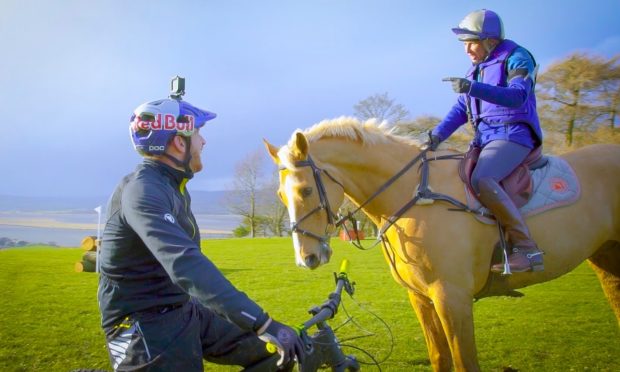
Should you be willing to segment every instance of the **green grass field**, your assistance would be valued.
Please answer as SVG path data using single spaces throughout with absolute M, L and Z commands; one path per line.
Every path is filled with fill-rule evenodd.
M 303 270 L 295 267 L 291 241 L 285 238 L 269 239 L 243 239 L 209 240 L 203 242 L 204 251 L 222 270 L 231 281 L 259 303 L 277 319 L 291 323 L 299 323 L 306 319 L 306 311 L 310 306 L 322 303 L 334 286 L 332 272 L 337 270 L 340 260 L 345 257 L 351 261 L 350 277 L 357 283 L 355 299 L 363 308 L 358 307 L 351 299 L 345 299 L 345 307 L 358 322 L 376 335 L 351 342 L 369 351 L 378 359 L 383 359 L 390 350 L 390 338 L 384 326 L 364 310 L 371 310 L 386 321 L 394 334 L 394 348 L 390 357 L 382 366 L 383 371 L 431 371 L 422 334 L 404 290 L 393 281 L 379 249 L 360 251 L 340 241 L 333 241 L 334 255 L 330 264 L 315 271 Z M 97 368 L 110 370 L 103 335 L 100 329 L 96 297 L 97 273 L 74 273 L 73 265 L 82 255 L 82 250 L 40 247 L 0 250 L 0 371 L 68 371 L 79 368 Z M 523 371 L 620 371 L 620 331 L 616 320 L 604 297 L 593 272 L 586 264 L 558 280 L 524 289 L 525 298 L 486 298 L 475 304 L 476 337 L 482 371 L 499 371 L 508 366 Z M 337 332 L 340 339 L 361 335 L 361 331 L 348 324 Z M 233 371 L 238 369 L 206 365 L 208 371 Z M 331 324 L 337 325 L 345 318 L 342 310 Z M 363 370 L 378 370 L 372 366 L 363 366 Z M 362 360 L 369 360 L 363 354 L 355 353 Z

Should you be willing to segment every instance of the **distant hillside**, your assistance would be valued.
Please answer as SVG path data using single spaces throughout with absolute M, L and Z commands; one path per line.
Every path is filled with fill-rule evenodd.
M 91 211 L 99 205 L 106 206 L 109 196 L 75 197 L 39 197 L 0 195 L 0 211 L 22 211 L 26 212 L 37 211 Z M 192 191 L 192 208 L 195 214 L 230 214 L 223 200 L 227 191 Z
M 90 197 L 44 197 L 22 196 L 0 195 L 0 211 L 43 211 L 86 210 L 90 211 L 99 205 L 104 205 L 107 201 L 108 196 Z
M 195 191 L 191 191 L 192 203 L 192 209 L 195 214 L 231 214 L 230 210 L 226 206 L 225 197 L 228 191 Z

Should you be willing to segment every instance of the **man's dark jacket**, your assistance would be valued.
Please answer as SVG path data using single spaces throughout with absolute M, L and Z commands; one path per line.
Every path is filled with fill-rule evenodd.
M 157 161 L 146 159 L 134 172 L 125 177 L 118 186 L 110 200 L 107 212 L 107 220 L 102 238 L 100 257 L 100 276 L 98 296 L 103 328 L 107 332 L 125 317 L 133 313 L 187 302 L 191 295 L 204 305 L 246 330 L 255 329 L 257 320 L 266 319 L 263 310 L 242 292 L 238 291 L 200 250 L 200 234 L 190 207 L 191 199 L 184 185 L 191 176 Z

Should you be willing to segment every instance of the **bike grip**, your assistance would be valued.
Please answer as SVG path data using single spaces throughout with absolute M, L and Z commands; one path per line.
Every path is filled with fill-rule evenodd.
M 275 344 L 271 342 L 267 342 L 266 345 L 266 349 L 269 353 L 274 354 L 278 351 L 276 344 Z M 299 336 L 301 336 L 304 328 L 303 323 L 302 325 L 296 326 L 297 327 L 293 326 L 292 327 Z
M 343 259 L 340 266 L 339 273 L 340 274 L 347 274 L 349 269 L 349 262 L 347 259 Z

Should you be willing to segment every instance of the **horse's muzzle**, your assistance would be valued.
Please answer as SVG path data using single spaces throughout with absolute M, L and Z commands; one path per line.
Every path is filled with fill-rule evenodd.
M 315 269 L 324 264 L 328 263 L 330 259 L 332 254 L 332 250 L 328 242 L 321 242 L 319 247 L 319 251 L 318 255 L 316 254 L 310 254 L 304 257 L 304 262 L 305 266 L 311 269 Z

